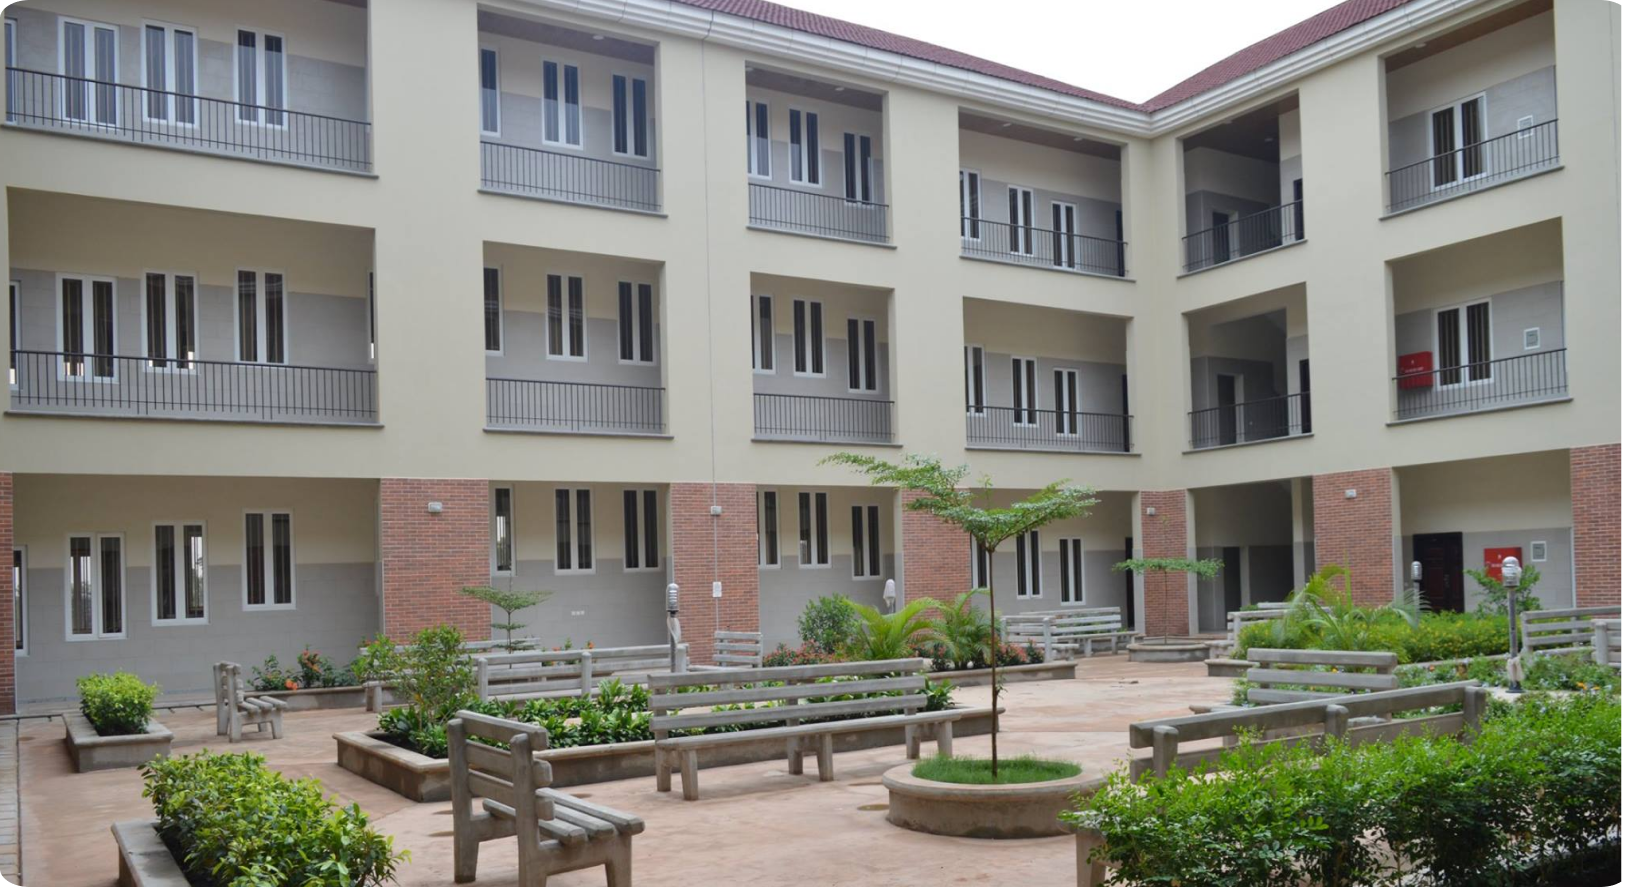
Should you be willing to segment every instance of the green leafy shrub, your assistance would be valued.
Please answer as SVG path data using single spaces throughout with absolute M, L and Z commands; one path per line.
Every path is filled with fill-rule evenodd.
M 1313 649 L 1391 651 L 1398 654 L 1400 663 L 1430 662 L 1504 653 L 1508 650 L 1506 617 L 1444 612 L 1422 614 L 1416 626 L 1399 619 L 1370 625 L 1364 635 L 1360 647 L 1342 644 L 1343 639 L 1310 633 L 1278 630 L 1278 620 L 1248 623 L 1241 630 L 1235 656 L 1242 659 L 1250 647 Z
M 1502 578 L 1489 576 L 1485 569 L 1466 569 L 1463 573 L 1478 584 L 1483 599 L 1476 608 L 1479 614 L 1504 616 L 1508 608 L 1508 593 Z M 1541 577 L 1539 570 L 1532 565 L 1525 565 L 1522 569 L 1516 588 L 1517 609 L 1519 613 L 1540 609 L 1541 603 L 1532 590 Z
M 396 867 L 408 854 L 394 850 L 392 840 L 369 827 L 367 815 L 355 803 L 341 808 L 325 797 L 317 779 L 288 780 L 266 768 L 260 755 L 201 753 L 191 756 L 155 760 L 142 766 L 144 796 L 152 799 L 160 833 L 193 883 L 237 887 L 296 885 L 303 887 L 373 887 L 394 881 Z
M 1543 691 L 1604 691 L 1615 694 L 1620 693 L 1621 677 L 1618 669 L 1599 665 L 1583 653 L 1560 655 L 1528 656 L 1523 659 L 1523 689 Z
M 421 711 L 435 721 L 444 722 L 475 698 L 476 682 L 474 666 L 463 648 L 463 636 L 456 627 L 441 625 L 422 630 L 400 655 L 398 666 L 390 676 L 399 698 L 405 699 L 408 705 Z
M 813 643 L 805 642 L 796 650 L 789 648 L 783 643 L 777 645 L 775 649 L 764 655 L 763 667 L 780 667 L 819 664 L 838 661 L 836 654 L 821 652 Z
M 386 680 L 398 666 L 399 657 L 392 639 L 380 634 L 364 645 L 357 656 L 347 668 L 359 683 Z
M 81 697 L 80 710 L 100 736 L 128 735 L 144 733 L 153 711 L 153 703 L 160 690 L 159 685 L 146 683 L 131 673 L 122 671 L 111 674 L 97 673 L 79 677 L 76 684 Z
M 994 617 L 995 638 L 1003 635 L 1002 621 L 987 607 L 978 605 L 977 598 L 988 597 L 988 590 L 976 588 L 960 593 L 951 604 L 934 601 L 930 604 L 936 612 L 934 622 L 930 625 L 929 634 L 938 647 L 945 652 L 945 657 L 953 670 L 967 669 L 972 663 L 984 661 L 991 642 Z
M 285 669 L 276 655 L 269 655 L 261 666 L 253 667 L 249 684 L 253 689 L 261 691 L 289 691 L 303 689 L 355 686 L 359 684 L 350 667 L 336 668 L 327 657 L 312 649 L 306 647 L 297 655 L 295 668 Z
M 839 593 L 820 597 L 808 602 L 798 620 L 798 629 L 800 638 L 806 647 L 811 647 L 818 653 L 829 655 L 837 653 L 853 636 L 857 630 L 859 620 L 848 599 Z

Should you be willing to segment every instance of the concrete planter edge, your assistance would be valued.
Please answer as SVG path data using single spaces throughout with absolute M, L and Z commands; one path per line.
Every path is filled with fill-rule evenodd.
M 189 887 L 189 883 L 180 865 L 156 831 L 157 819 L 140 819 L 113 823 L 111 828 L 119 850 L 119 869 L 118 884 L 122 887 Z
M 899 827 L 942 836 L 999 839 L 1050 837 L 1071 834 L 1072 828 L 1058 819 L 1059 814 L 1070 808 L 1076 796 L 1094 789 L 1102 780 L 1085 772 L 1072 777 L 1044 782 L 1007 785 L 965 785 L 924 780 L 912 775 L 913 762 L 888 770 L 881 779 L 889 794 L 888 821 Z
M 65 741 L 75 772 L 83 773 L 101 770 L 136 767 L 151 760 L 169 756 L 173 737 L 172 732 L 155 720 L 149 720 L 144 733 L 116 736 L 100 736 L 88 720 L 78 712 L 68 712 L 63 715 L 66 727 Z

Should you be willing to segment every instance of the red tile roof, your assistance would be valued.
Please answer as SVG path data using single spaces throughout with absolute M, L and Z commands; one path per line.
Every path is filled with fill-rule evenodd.
M 1135 103 L 926 42 L 763 0 L 678 0 L 687 5 L 914 58 L 1122 108 L 1152 112 L 1178 103 L 1262 68 L 1286 56 L 1404 4 L 1410 0 L 1347 0 L 1223 59 L 1141 104 Z

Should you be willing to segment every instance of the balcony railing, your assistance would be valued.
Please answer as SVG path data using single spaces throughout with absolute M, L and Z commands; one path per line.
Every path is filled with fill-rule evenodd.
M 371 169 L 371 126 L 367 122 L 62 75 L 7 67 L 7 100 L 5 122 L 10 125 L 139 144 L 335 170 L 366 172 Z
M 377 421 L 375 370 L 200 360 L 174 360 L 101 354 L 20 350 L 12 352 L 12 409 L 21 412 L 279 423 L 372 423 Z
M 1302 435 L 1313 432 L 1310 392 L 1287 395 L 1190 412 L 1191 445 L 1194 450 Z
M 1185 272 L 1192 272 L 1238 259 L 1273 248 L 1305 240 L 1305 230 L 1302 200 L 1289 203 L 1240 217 L 1227 223 L 1186 235 L 1182 239 Z
M 967 407 L 967 439 L 970 446 L 991 448 L 1077 452 L 1130 452 L 1132 416 L 1128 415 L 1018 408 L 985 405 Z
M 567 433 L 629 434 L 662 434 L 664 430 L 664 388 L 605 384 L 497 378 L 488 378 L 486 382 L 487 426 L 494 429 L 533 430 Z
M 1555 166 L 1559 162 L 1558 123 L 1553 119 L 1500 136 L 1437 155 L 1425 160 L 1386 172 L 1386 184 L 1389 197 L 1388 212 L 1397 212 L 1495 185 L 1526 174 Z
M 818 442 L 891 443 L 894 437 L 892 427 L 893 401 L 836 397 L 754 393 L 754 431 L 756 437 L 766 439 Z
M 749 183 L 749 223 L 753 226 L 878 244 L 889 243 L 887 204 L 854 200 L 808 191 L 753 183 Z
M 570 202 L 650 212 L 661 210 L 659 188 L 660 170 L 656 168 L 534 148 L 483 141 L 481 145 L 481 173 L 483 189 Z
M 1396 418 L 1400 420 L 1494 409 L 1567 397 L 1566 349 L 1557 349 L 1394 376 L 1397 393 Z
M 1124 277 L 1126 273 L 1126 242 L 969 217 L 961 219 L 962 254 L 969 257 L 1058 270 Z

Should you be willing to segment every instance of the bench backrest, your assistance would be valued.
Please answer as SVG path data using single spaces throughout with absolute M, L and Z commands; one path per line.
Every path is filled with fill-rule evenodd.
M 733 725 L 794 723 L 813 717 L 882 715 L 901 711 L 914 712 L 926 707 L 925 680 L 928 660 L 914 658 L 906 659 L 763 668 L 716 669 L 697 673 L 651 675 L 652 733 L 660 738 L 675 730 Z M 832 700 L 828 697 L 888 692 L 903 695 L 851 700 Z M 744 706 L 737 710 L 711 711 L 715 706 Z
M 1571 653 L 1591 654 L 1594 640 L 1594 629 L 1592 622 L 1594 618 L 1619 618 L 1621 614 L 1620 606 L 1540 610 L 1524 612 L 1519 617 L 1522 652 L 1543 655 Z
M 1003 624 L 1009 639 L 1042 638 L 1051 628 L 1051 634 L 1056 637 L 1061 635 L 1061 628 L 1084 629 L 1076 633 L 1102 633 L 1122 630 L 1122 612 L 1120 607 L 1095 607 L 1059 610 L 1031 611 L 1003 616 Z
M 539 795 L 538 790 L 549 786 L 553 780 L 550 763 L 533 758 L 533 753 L 548 749 L 548 733 L 542 726 L 497 718 L 462 710 L 447 725 L 450 773 L 455 811 L 461 801 L 463 811 L 469 812 L 471 798 L 485 797 L 514 810 L 517 829 L 525 829 L 529 823 L 535 841 L 538 821 L 554 819 L 553 802 L 545 795 Z M 477 740 L 499 743 L 498 747 Z
M 1228 708 L 1205 714 L 1137 722 L 1129 727 L 1131 748 L 1153 748 L 1152 757 L 1132 759 L 1130 773 L 1134 779 L 1149 769 L 1162 776 L 1173 766 L 1190 768 L 1200 763 L 1216 760 L 1225 750 L 1215 746 L 1183 752 L 1180 744 L 1235 736 L 1242 729 L 1265 735 L 1271 731 L 1318 727 L 1311 737 L 1334 736 L 1358 743 L 1388 740 L 1407 734 L 1475 732 L 1480 727 L 1488 693 L 1479 681 L 1467 681 L 1246 708 Z M 1348 728 L 1352 718 L 1383 718 L 1401 713 L 1460 703 L 1462 710 L 1451 714 L 1387 721 Z M 1256 739 L 1255 744 L 1309 740 L 1307 735 L 1287 739 Z
M 763 665 L 764 648 L 762 632 L 715 631 L 714 636 L 714 662 L 722 666 L 758 667 Z
M 1251 648 L 1245 657 L 1253 666 L 1246 671 L 1245 680 L 1256 685 L 1247 689 L 1247 701 L 1260 705 L 1275 704 L 1367 692 L 1397 689 L 1398 681 L 1395 671 L 1398 665 L 1397 654 L 1389 652 L 1368 652 Z
M 671 664 L 669 648 L 664 644 L 635 647 L 611 648 L 583 648 L 571 650 L 492 653 L 474 657 L 479 697 L 484 700 L 496 697 L 553 694 L 592 695 L 600 679 L 617 674 L 628 683 L 642 683 L 655 671 L 667 672 Z M 680 668 L 684 668 L 688 657 L 688 645 L 682 643 L 679 647 Z
M 1621 620 L 1617 618 L 1596 620 L 1593 627 L 1593 658 L 1598 665 L 1618 667 L 1621 663 L 1622 645 Z

